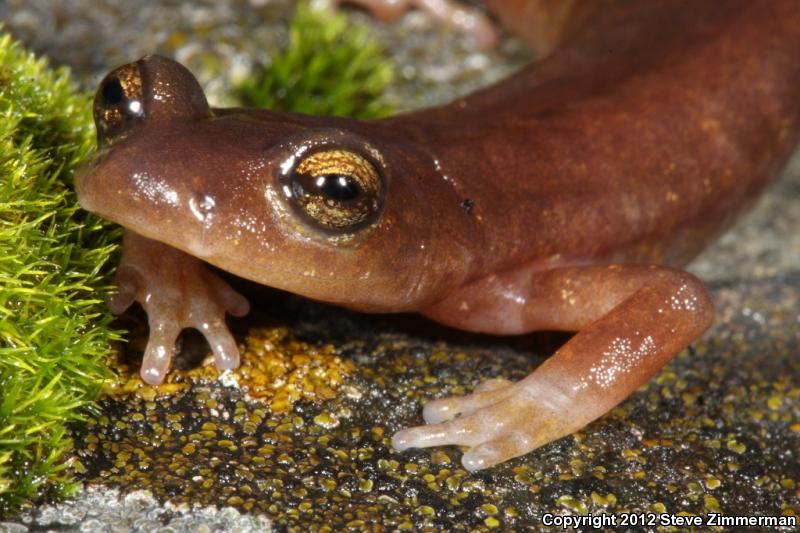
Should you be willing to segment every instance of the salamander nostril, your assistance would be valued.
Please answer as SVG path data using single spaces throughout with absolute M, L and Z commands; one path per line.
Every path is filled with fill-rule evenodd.
M 102 95 L 104 100 L 111 105 L 117 105 L 123 101 L 125 94 L 120 80 L 116 78 L 112 78 L 105 83 L 102 89 Z

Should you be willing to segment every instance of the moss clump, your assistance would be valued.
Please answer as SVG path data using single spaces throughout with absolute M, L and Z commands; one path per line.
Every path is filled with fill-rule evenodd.
M 367 27 L 352 24 L 344 14 L 309 6 L 306 2 L 300 2 L 289 27 L 290 43 L 286 50 L 274 56 L 271 63 L 238 87 L 237 92 L 243 105 L 279 111 L 288 111 L 316 115 L 330 115 L 360 118 L 372 118 L 391 114 L 392 108 L 380 98 L 392 80 L 394 68 L 378 41 L 371 34 Z
M 72 171 L 93 145 L 89 97 L 75 93 L 67 70 L 50 70 L 46 62 L 25 51 L 7 35 L 0 33 L 0 517 L 8 515 L 27 503 L 48 495 L 64 495 L 72 489 L 67 458 L 72 443 L 65 425 L 83 418 L 108 375 L 103 359 L 116 335 L 108 326 L 111 318 L 102 301 L 108 281 L 108 262 L 118 235 L 104 223 L 80 210 L 71 184 Z

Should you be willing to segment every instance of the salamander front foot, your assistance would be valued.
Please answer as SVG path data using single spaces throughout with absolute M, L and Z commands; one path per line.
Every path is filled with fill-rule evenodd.
M 168 372 L 178 336 L 183 328 L 195 328 L 203 334 L 213 351 L 216 365 L 220 370 L 239 367 L 239 349 L 225 322 L 225 313 L 240 317 L 249 311 L 249 305 L 245 298 L 233 290 L 227 283 L 211 272 L 203 262 L 178 250 L 128 231 L 123 242 L 124 252 L 116 277 L 119 292 L 109 300 L 109 308 L 116 314 L 121 313 L 135 301 L 139 302 L 147 313 L 150 331 L 140 373 L 143 380 L 150 385 L 160 385 Z
M 427 311 L 429 316 L 450 324 L 477 330 L 498 324 L 497 317 L 513 317 L 516 326 L 527 325 L 529 330 L 578 330 L 575 335 L 532 373 L 519 382 L 492 380 L 478 387 L 474 394 L 432 401 L 425 406 L 423 415 L 428 425 L 403 430 L 395 434 L 392 442 L 396 449 L 445 445 L 469 446 L 462 459 L 463 466 L 471 471 L 483 469 L 528 452 L 578 430 L 609 411 L 632 393 L 673 357 L 708 328 L 714 317 L 713 304 L 703 284 L 690 274 L 655 265 L 589 265 L 488 278 L 484 283 L 469 287 Z M 496 296 L 479 300 L 483 305 L 463 306 L 471 294 Z M 523 297 L 524 309 L 504 299 L 508 293 Z M 501 322 L 499 332 L 520 332 L 506 330 Z M 471 314 L 462 310 L 479 309 Z
M 423 415 L 428 425 L 409 428 L 396 433 L 392 440 L 393 447 L 401 451 L 413 447 L 426 447 L 446 445 L 466 446 L 470 448 L 462 457 L 462 464 L 469 471 L 481 470 L 527 453 L 548 442 L 569 433 L 570 428 L 562 426 L 559 422 L 561 411 L 556 403 L 545 398 L 552 392 L 550 386 L 532 387 L 530 382 L 511 383 L 505 380 L 490 380 L 480 385 L 474 394 L 431 401 L 424 408 Z

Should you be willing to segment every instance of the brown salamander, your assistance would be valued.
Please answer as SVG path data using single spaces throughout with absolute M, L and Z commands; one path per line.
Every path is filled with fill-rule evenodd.
M 167 373 L 180 329 L 191 326 L 205 333 L 221 369 L 238 366 L 239 354 L 223 315 L 247 313 L 248 302 L 206 268 L 204 261 L 245 278 L 312 298 L 367 312 L 417 311 L 441 323 L 472 331 L 511 334 L 540 330 L 570 330 L 578 333 L 529 376 L 515 383 L 492 379 L 467 396 L 435 400 L 424 406 L 426 425 L 399 431 L 392 440 L 396 449 L 451 444 L 469 446 L 462 463 L 472 471 L 518 456 L 574 431 L 613 408 L 711 325 L 714 313 L 710 295 L 698 279 L 679 269 L 727 226 L 781 169 L 800 137 L 800 3 L 795 0 L 647 1 L 600 0 L 588 3 L 493 1 L 487 3 L 546 56 L 510 78 L 445 106 L 372 121 L 305 116 L 250 109 L 211 109 L 196 79 L 182 65 L 154 55 L 116 69 L 102 81 L 94 103 L 100 150 L 76 180 L 82 206 L 127 227 L 113 310 L 120 312 L 138 299 L 147 311 L 151 330 L 141 372 L 147 383 L 159 384 Z

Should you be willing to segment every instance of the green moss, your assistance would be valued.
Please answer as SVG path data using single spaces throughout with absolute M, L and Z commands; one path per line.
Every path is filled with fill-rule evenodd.
M 365 26 L 355 25 L 343 14 L 311 7 L 305 2 L 300 2 L 289 27 L 290 43 L 286 50 L 274 56 L 271 63 L 238 87 L 237 93 L 243 105 L 279 111 L 289 111 L 317 115 L 328 115 L 370 118 L 391 114 L 392 108 L 380 98 L 393 78 L 394 67 L 379 43 Z
M 106 224 L 80 210 L 71 183 L 72 171 L 92 147 L 90 100 L 86 95 L 75 93 L 67 70 L 51 70 L 44 60 L 39 60 L 0 32 L 0 518 L 45 495 L 66 495 L 73 487 L 70 481 L 68 455 L 72 445 L 65 425 L 85 417 L 103 381 L 109 377 L 103 359 L 116 335 L 108 326 L 111 318 L 102 301 L 108 281 L 108 261 L 119 235 Z

